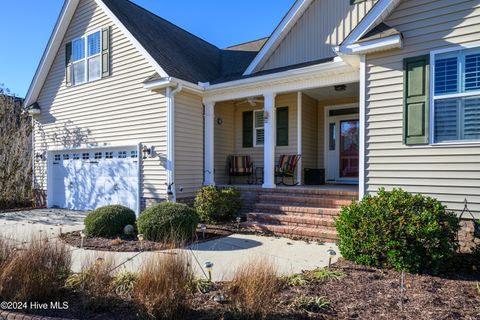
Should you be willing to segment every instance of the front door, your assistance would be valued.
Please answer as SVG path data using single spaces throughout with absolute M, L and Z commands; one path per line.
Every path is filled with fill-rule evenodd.
M 326 109 L 325 134 L 325 157 L 326 177 L 327 183 L 358 183 L 359 171 L 359 129 L 358 108 L 349 106 L 350 107 L 334 107 Z

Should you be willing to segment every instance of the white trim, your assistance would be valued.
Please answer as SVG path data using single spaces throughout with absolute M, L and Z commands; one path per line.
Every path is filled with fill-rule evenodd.
M 472 145 L 479 144 L 480 140 L 455 140 L 440 142 L 435 142 L 435 102 L 438 100 L 457 99 L 476 96 L 480 96 L 480 90 L 464 92 L 464 74 L 465 70 L 464 61 L 465 56 L 464 51 L 474 49 L 480 49 L 480 41 L 476 41 L 466 44 L 456 45 L 446 48 L 430 51 L 430 64 L 429 68 L 430 72 L 429 107 L 430 114 L 429 119 L 429 145 L 433 146 L 464 145 Z M 458 62 L 458 71 L 457 80 L 458 90 L 463 92 L 439 95 L 435 95 L 435 70 L 436 56 L 439 55 L 458 51 L 460 53 L 454 56 L 460 59 Z
M 264 95 L 264 108 L 265 112 L 268 112 L 269 116 L 267 120 L 264 124 L 264 182 L 262 186 L 264 188 L 275 188 L 275 165 L 276 133 L 276 116 L 275 101 L 276 93 L 270 92 L 265 92 Z
M 204 174 L 204 185 L 215 185 L 214 172 L 215 150 L 215 139 L 214 135 L 215 125 L 215 102 L 205 102 L 205 114 L 204 123 L 205 131 L 204 136 L 205 152 L 204 167 L 205 165 Z
M 362 38 L 366 34 L 382 21 L 387 18 L 400 2 L 400 0 L 379 0 L 368 13 L 360 22 L 357 26 L 347 37 L 342 44 L 342 45 L 337 49 L 343 53 L 346 47 L 353 44 Z
M 168 199 L 173 202 L 176 202 L 175 170 L 175 106 L 175 95 L 182 91 L 183 87 L 180 83 L 177 88 L 173 90 L 169 86 L 166 90 L 167 108 L 167 166 L 167 186 L 170 186 L 173 194 L 171 199 Z
M 347 54 L 355 54 L 359 55 L 360 54 L 373 53 L 392 49 L 401 48 L 403 47 L 403 39 L 401 35 L 394 35 L 387 37 L 358 43 L 354 43 L 346 46 L 342 49 L 342 53 Z M 339 50 L 337 46 L 336 50 Z
M 139 216 L 141 212 L 141 197 L 143 189 L 142 188 L 143 183 L 142 178 L 142 173 L 141 175 L 142 169 L 142 164 L 143 158 L 141 152 L 141 143 L 137 143 L 137 171 L 138 169 L 137 176 L 137 184 L 138 182 L 137 191 L 137 205 L 136 212 L 137 216 Z
M 176 86 L 180 84 L 184 87 L 184 90 L 199 94 L 202 94 L 205 90 L 205 88 L 200 86 L 180 79 L 173 77 L 166 77 L 160 79 L 151 81 L 144 83 L 143 87 L 148 90 L 156 90 L 163 89 L 170 86 Z
M 100 28 L 85 34 L 69 41 L 72 45 L 72 54 L 71 73 L 71 79 L 72 87 L 80 86 L 80 85 L 96 81 L 102 79 L 103 61 L 101 57 L 102 53 L 103 40 L 102 33 L 102 29 Z M 88 37 L 94 34 L 99 32 L 100 44 L 100 52 L 92 56 L 88 56 Z M 84 58 L 73 62 L 73 42 L 77 41 L 83 39 L 84 43 Z M 99 77 L 92 79 L 89 78 L 89 60 L 97 57 L 100 57 Z M 84 62 L 84 74 L 85 72 L 84 82 L 74 83 L 74 65 L 80 62 Z
M 360 166 L 359 169 L 359 179 L 345 178 L 339 178 L 338 175 L 339 168 L 338 166 L 339 160 L 340 142 L 339 137 L 340 128 L 338 124 L 339 120 L 355 120 L 358 118 L 360 127 L 360 113 L 357 118 L 353 115 L 348 115 L 330 116 L 329 114 L 331 110 L 335 110 L 353 108 L 359 108 L 359 103 L 350 103 L 348 104 L 342 104 L 325 106 L 324 111 L 324 162 L 325 176 L 327 183 L 332 182 L 332 180 L 327 180 L 329 167 L 332 164 L 329 164 L 329 136 L 330 138 L 329 125 L 330 123 L 335 122 L 336 125 L 335 130 L 336 137 L 335 146 L 335 151 L 337 154 L 337 159 L 335 164 L 335 179 L 332 183 L 339 184 L 359 184 L 360 176 Z M 360 156 L 360 149 L 359 151 L 359 158 Z
M 303 14 L 310 5 L 313 0 L 297 0 L 287 14 L 276 28 L 272 34 L 262 48 L 258 53 L 254 59 L 247 68 L 243 75 L 249 75 L 253 73 L 257 67 L 264 63 L 278 46 L 284 38 L 293 27 L 298 20 Z
M 366 168 L 365 164 L 366 160 L 366 106 L 366 93 L 367 81 L 366 77 L 367 73 L 366 71 L 367 65 L 366 60 L 366 56 L 362 55 L 360 58 L 360 81 L 359 104 L 359 132 L 359 197 L 359 201 L 363 198 L 366 192 Z
M 297 181 L 299 185 L 302 185 L 302 130 L 302 119 L 303 99 L 303 95 L 301 91 L 300 91 L 298 92 L 297 93 L 297 154 L 301 156 L 300 157 L 297 164 Z

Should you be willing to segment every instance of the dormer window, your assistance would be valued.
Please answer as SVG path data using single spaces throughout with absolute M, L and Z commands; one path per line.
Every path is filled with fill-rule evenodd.
M 109 28 L 104 28 L 103 30 L 94 32 L 73 40 L 66 44 L 66 82 L 67 86 L 74 86 L 97 80 L 109 75 L 109 59 L 109 43 L 110 39 Z

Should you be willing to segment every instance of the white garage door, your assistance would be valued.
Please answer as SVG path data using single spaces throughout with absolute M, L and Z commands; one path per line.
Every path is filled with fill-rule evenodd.
M 74 210 L 93 210 L 104 205 L 118 204 L 128 207 L 135 211 L 137 210 L 138 192 L 138 153 L 136 148 L 112 148 L 106 149 L 84 150 L 52 153 L 52 175 L 50 179 L 53 188 L 49 194 L 53 198 L 49 206 Z

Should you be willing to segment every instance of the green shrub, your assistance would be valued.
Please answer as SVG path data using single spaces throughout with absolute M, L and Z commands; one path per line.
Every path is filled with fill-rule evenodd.
M 233 221 L 241 207 L 241 202 L 240 193 L 234 188 L 218 188 L 214 186 L 205 186 L 200 190 L 196 196 L 194 205 L 202 222 L 215 224 L 218 223 Z
M 456 236 L 459 226 L 458 218 L 444 207 L 438 200 L 420 195 L 414 195 L 399 189 L 388 192 L 381 188 L 376 196 L 367 196 L 360 202 L 355 202 L 348 206 L 343 208 L 340 216 L 336 223 L 339 239 L 339 249 L 344 258 L 366 266 L 393 268 L 410 272 L 427 272 L 436 273 L 443 270 L 452 259 L 458 246 Z
M 119 205 L 111 205 L 99 208 L 89 213 L 85 219 L 85 230 L 88 236 L 111 237 L 123 234 L 123 228 L 127 225 L 134 225 L 136 218 L 135 212 L 130 209 Z
M 144 235 L 145 239 L 153 241 L 184 241 L 192 239 L 195 235 L 197 226 L 199 222 L 198 216 L 194 209 L 182 204 L 167 202 L 163 202 L 145 210 L 140 215 L 137 222 L 137 225 L 139 233 Z

